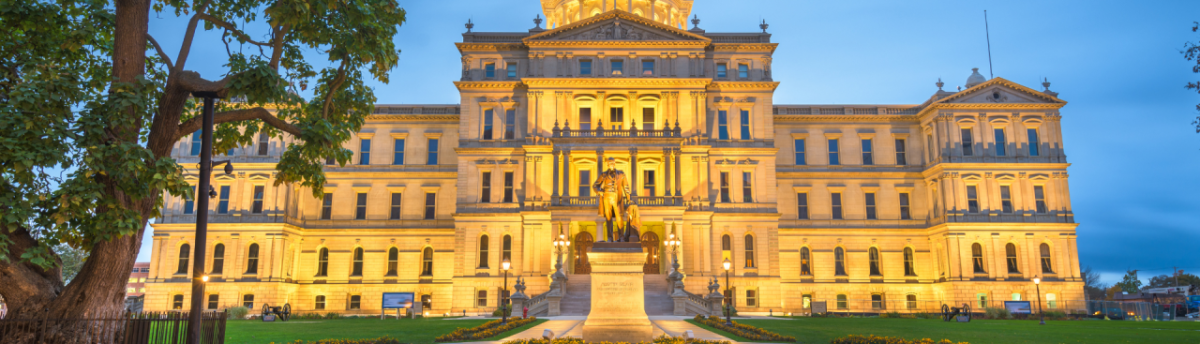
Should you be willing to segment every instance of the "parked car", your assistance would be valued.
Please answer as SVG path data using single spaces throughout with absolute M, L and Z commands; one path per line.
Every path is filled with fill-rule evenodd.
M 1194 312 L 1187 314 L 1186 317 L 1192 319 L 1200 318 L 1200 312 Z
M 1106 315 L 1111 320 L 1125 320 L 1125 313 L 1122 309 L 1118 308 L 1106 308 L 1103 312 L 1099 310 L 1095 311 L 1091 316 L 1093 318 L 1103 319 Z

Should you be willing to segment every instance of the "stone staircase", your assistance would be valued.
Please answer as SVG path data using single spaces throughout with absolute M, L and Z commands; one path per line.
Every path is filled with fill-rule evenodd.
M 672 315 L 674 310 L 674 301 L 669 295 L 669 286 L 665 275 L 657 274 L 643 276 L 645 310 L 648 315 Z
M 589 315 L 591 307 L 591 286 L 590 275 L 580 274 L 568 275 L 567 291 L 560 303 L 560 311 L 563 316 L 573 316 Z

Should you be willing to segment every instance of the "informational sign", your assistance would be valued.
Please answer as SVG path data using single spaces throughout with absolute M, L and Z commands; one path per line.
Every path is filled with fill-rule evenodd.
M 413 307 L 414 301 L 414 293 L 410 292 L 401 292 L 397 293 L 383 293 L 382 302 L 382 309 L 397 308 L 408 308 Z
M 1009 311 L 1010 314 L 1018 315 L 1019 314 L 1032 314 L 1031 309 L 1031 301 L 1004 301 L 1005 308 Z

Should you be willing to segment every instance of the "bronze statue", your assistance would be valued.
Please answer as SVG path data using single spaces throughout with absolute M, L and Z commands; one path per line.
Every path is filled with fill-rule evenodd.
M 615 242 L 621 239 L 625 239 L 623 231 L 625 227 L 623 210 L 629 202 L 630 188 L 628 180 L 623 172 L 616 169 L 616 160 L 610 157 L 606 161 L 607 170 L 601 173 L 593 184 L 593 190 L 600 195 L 599 204 L 599 214 L 605 218 L 607 230 L 606 241 Z

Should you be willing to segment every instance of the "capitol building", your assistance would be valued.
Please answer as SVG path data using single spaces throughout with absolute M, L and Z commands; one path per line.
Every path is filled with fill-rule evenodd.
M 775 104 L 774 94 L 781 81 L 772 78 L 775 44 L 764 23 L 761 32 L 708 32 L 690 18 L 693 0 L 540 0 L 545 22 L 525 32 L 475 32 L 469 27 L 456 45 L 462 62 L 458 104 L 380 104 L 344 148 L 355 153 L 345 166 L 329 160 L 323 198 L 298 185 L 274 185 L 275 164 L 293 139 L 264 137 L 227 154 L 236 166 L 235 174 L 214 173 L 211 209 L 196 209 L 193 201 L 167 195 L 161 217 L 153 222 L 153 249 L 144 307 L 149 312 L 189 308 L 191 259 L 206 260 L 206 310 L 234 307 L 290 304 L 293 313 L 379 314 L 383 292 L 413 292 L 431 314 L 491 313 L 501 303 L 506 272 L 509 289 L 520 275 L 532 309 L 541 314 L 587 314 L 590 264 L 587 251 L 605 238 L 593 183 L 610 157 L 631 182 L 630 200 L 640 208 L 640 242 L 645 252 L 646 307 L 649 314 L 680 314 L 671 294 L 664 281 L 675 270 L 683 275 L 684 303 L 703 305 L 715 276 L 726 301 L 731 297 L 740 313 L 805 312 L 820 301 L 832 312 L 940 311 L 941 304 L 997 307 L 1010 300 L 1035 301 L 1052 310 L 1084 297 L 1059 110 L 1066 104 L 1044 82 L 1039 89 L 963 70 L 963 86 L 936 84 L 929 97 L 906 104 Z M 199 134 L 177 142 L 171 155 L 186 167 L 199 163 Z M 192 257 L 196 214 L 210 213 L 206 257 Z M 561 270 L 565 286 L 549 306 L 552 276 Z

